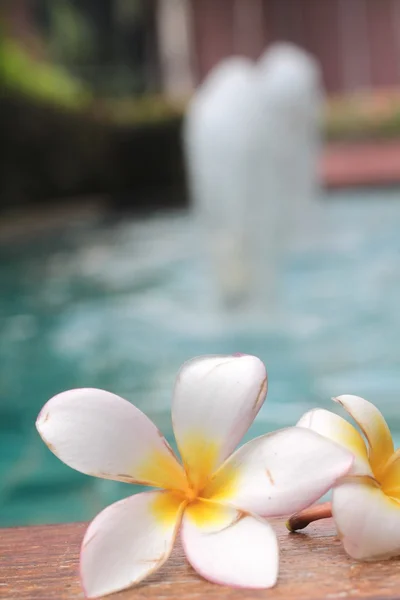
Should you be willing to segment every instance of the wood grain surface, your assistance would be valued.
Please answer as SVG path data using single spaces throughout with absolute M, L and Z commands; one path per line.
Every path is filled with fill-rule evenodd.
M 311 525 L 304 533 L 288 534 L 282 519 L 274 522 L 281 544 L 281 565 L 278 585 L 272 590 L 251 591 L 226 588 L 206 582 L 199 577 L 185 561 L 179 544 L 168 562 L 161 570 L 139 586 L 110 597 L 119 600 L 178 600 L 182 599 L 195 600 L 253 600 L 260 599 L 309 600 L 324 599 L 328 600 L 378 598 L 400 599 L 400 560 L 393 560 L 377 563 L 358 563 L 346 556 L 334 532 L 332 521 L 328 519 Z M 0 599 L 5 600 L 72 600 L 83 598 L 78 575 L 79 547 L 87 524 L 68 524 L 23 528 L 0 529 Z

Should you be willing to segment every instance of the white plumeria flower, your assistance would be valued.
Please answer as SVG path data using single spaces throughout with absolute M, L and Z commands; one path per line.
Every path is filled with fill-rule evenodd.
M 297 425 L 313 430 L 342 445 L 354 454 L 355 460 L 349 475 L 343 478 L 333 490 L 332 505 L 332 512 L 338 532 L 347 553 L 352 557 L 359 560 L 369 560 L 387 558 L 400 554 L 400 450 L 395 451 L 389 428 L 380 411 L 371 403 L 361 397 L 350 395 L 343 395 L 335 399 L 350 415 L 358 425 L 363 435 L 342 417 L 323 409 L 315 409 L 305 414 Z
M 91 389 L 71 390 L 55 396 L 44 406 L 37 420 L 38 431 L 51 450 L 68 465 L 86 474 L 131 483 L 139 483 L 162 489 L 137 494 L 114 504 L 102 511 L 89 526 L 83 541 L 81 555 L 81 579 L 87 596 L 96 597 L 118 591 L 139 582 L 159 568 L 169 556 L 179 529 L 187 559 L 197 572 L 212 582 L 252 588 L 268 588 L 276 583 L 278 571 L 278 548 L 275 533 L 263 517 L 287 514 L 310 505 L 350 469 L 354 458 L 351 453 L 312 431 L 294 427 L 255 439 L 231 454 L 253 421 L 263 403 L 267 389 L 267 377 L 264 365 L 258 358 L 246 355 L 199 357 L 184 364 L 177 376 L 172 405 L 173 428 L 183 463 L 179 461 L 165 439 L 151 421 L 129 402 L 106 391 Z

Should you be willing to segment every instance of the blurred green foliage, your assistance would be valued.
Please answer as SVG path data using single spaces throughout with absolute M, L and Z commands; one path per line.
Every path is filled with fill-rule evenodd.
M 61 67 L 50 63 L 36 60 L 30 56 L 19 42 L 3 35 L 0 39 L 0 83 L 5 90 L 10 90 L 39 101 L 47 101 L 66 108 L 79 109 L 86 107 L 92 98 L 91 93 L 83 84 L 75 79 L 65 70 Z
M 146 94 L 139 97 L 130 97 L 105 99 L 96 101 L 93 106 L 96 113 L 101 115 L 104 119 L 112 123 L 119 125 L 149 124 L 179 119 L 183 119 L 185 108 L 189 100 L 184 98 L 181 102 L 176 101 L 172 101 L 160 95 L 152 94 Z
M 385 139 L 396 138 L 400 137 L 400 89 L 380 89 L 328 98 L 323 124 L 326 139 L 331 140 Z
M 50 23 L 51 23 L 47 37 L 47 44 L 49 51 L 49 55 L 57 62 L 69 65 L 78 64 L 83 61 L 87 61 L 93 57 L 95 50 L 95 38 L 93 26 L 83 13 L 67 0 L 52 0 L 48 4 Z

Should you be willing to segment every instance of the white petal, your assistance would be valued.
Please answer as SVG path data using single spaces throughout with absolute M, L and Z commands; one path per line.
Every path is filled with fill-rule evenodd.
M 158 491 L 138 494 L 120 501 L 106 508 L 89 525 L 82 544 L 80 563 L 82 585 L 86 596 L 93 598 L 119 591 L 139 582 L 147 576 L 157 570 L 168 558 L 172 549 L 180 521 L 183 506 L 181 501 L 171 492 Z
M 371 466 L 376 476 L 379 476 L 387 461 L 393 453 L 394 449 L 392 438 L 389 428 L 381 412 L 370 402 L 360 397 L 352 395 L 343 395 L 333 399 L 337 402 L 349 413 L 359 426 L 367 439 L 370 448 L 369 457 Z
M 341 484 L 333 492 L 332 510 L 336 525 L 346 551 L 351 557 L 361 560 L 367 560 L 385 558 L 400 555 L 400 503 L 388 497 L 369 478 L 362 478 Z
M 174 431 L 180 451 L 192 484 L 199 489 L 203 486 L 209 475 L 229 456 L 251 424 L 263 403 L 267 389 L 267 377 L 264 364 L 257 357 L 244 355 L 232 356 L 207 356 L 194 359 L 184 364 L 178 375 L 174 392 L 172 414 Z
M 267 522 L 253 517 L 244 515 L 223 529 L 212 533 L 205 531 L 185 513 L 183 518 L 181 535 L 184 550 L 188 560 L 194 569 L 207 580 L 216 583 L 235 587 L 254 588 L 268 588 L 274 586 L 278 577 L 279 555 L 278 545 L 275 533 Z
M 86 474 L 122 481 L 135 482 L 172 489 L 184 489 L 186 485 L 186 478 L 182 469 L 167 442 L 153 423 L 133 405 L 120 397 L 105 391 L 96 389 L 77 389 L 62 393 L 49 400 L 40 413 L 36 423 L 37 429 L 45 442 L 58 458 L 71 467 Z
M 238 450 L 223 466 L 204 491 L 204 496 L 218 502 L 230 504 L 240 509 L 265 516 L 280 516 L 296 512 L 307 507 L 329 490 L 339 478 L 347 474 L 352 465 L 353 455 L 346 449 L 310 430 L 299 427 L 291 427 L 253 440 Z
M 327 410 L 323 409 L 314 409 L 304 414 L 297 424 L 297 426 L 308 428 L 330 439 L 346 448 L 353 453 L 355 458 L 351 472 L 353 474 L 368 475 L 372 475 L 372 471 L 369 462 L 367 449 L 364 441 L 360 433 L 347 421 L 338 415 Z

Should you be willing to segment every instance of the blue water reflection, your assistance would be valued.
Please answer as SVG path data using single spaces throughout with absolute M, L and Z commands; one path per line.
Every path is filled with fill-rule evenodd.
M 87 519 L 110 502 L 133 492 L 131 486 L 85 477 L 62 465 L 40 441 L 33 424 L 42 404 L 55 393 L 72 387 L 89 386 L 107 388 L 127 398 L 144 410 L 171 439 L 169 407 L 175 373 L 183 361 L 197 354 L 243 352 L 256 354 L 266 362 L 270 381 L 268 400 L 247 437 L 294 423 L 304 411 L 316 405 L 330 407 L 330 396 L 353 392 L 373 400 L 384 412 L 400 444 L 400 234 L 400 190 L 391 190 L 332 194 L 325 200 L 323 224 L 289 256 L 283 275 L 282 321 L 279 331 L 271 331 L 260 319 L 252 323 L 213 309 L 205 276 L 196 259 L 196 247 L 192 221 L 187 214 L 175 214 L 138 222 L 126 218 L 110 223 L 95 220 L 69 225 L 55 232 L 0 246 L 0 277 L 2 292 L 0 302 L 0 525 L 26 524 Z

